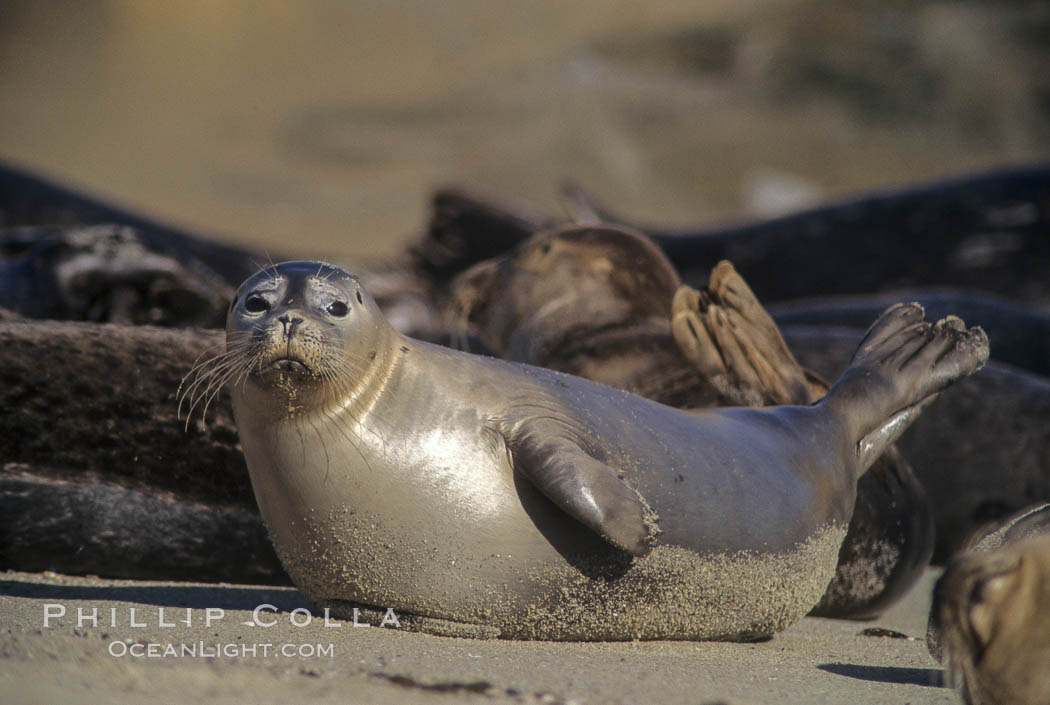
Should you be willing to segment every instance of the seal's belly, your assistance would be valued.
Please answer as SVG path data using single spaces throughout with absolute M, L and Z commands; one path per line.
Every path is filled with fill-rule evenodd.
M 659 546 L 647 557 L 631 561 L 555 507 L 526 482 L 515 479 L 504 447 L 494 438 L 455 431 L 469 426 L 451 418 L 449 428 L 439 426 L 428 435 L 378 451 L 364 432 L 354 436 L 355 446 L 345 442 L 344 432 L 320 428 L 307 446 L 284 439 L 268 452 L 247 457 L 259 505 L 281 559 L 297 586 L 313 601 L 325 605 L 348 601 L 449 620 L 494 626 L 503 637 L 552 639 L 729 638 L 773 634 L 799 618 L 819 599 L 832 575 L 843 529 L 828 529 L 791 552 L 771 554 L 719 553 L 704 556 L 682 547 Z M 342 443 L 316 441 L 336 432 Z
M 524 609 L 525 598 L 551 589 L 543 577 L 567 562 L 543 532 L 583 533 L 578 544 L 605 551 L 604 543 L 557 510 L 528 484 L 516 481 L 505 449 L 495 436 L 461 430 L 476 427 L 451 418 L 415 437 L 402 432 L 396 439 L 356 427 L 348 443 L 346 425 L 307 425 L 309 444 L 296 439 L 302 428 L 277 429 L 269 450 L 246 449 L 253 487 L 264 519 L 282 562 L 298 587 L 314 600 L 349 600 L 463 621 L 480 621 L 495 610 L 505 614 Z

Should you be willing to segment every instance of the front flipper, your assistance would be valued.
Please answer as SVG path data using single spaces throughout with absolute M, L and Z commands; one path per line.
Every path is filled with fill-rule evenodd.
M 506 437 L 514 468 L 559 508 L 598 534 L 611 544 L 637 557 L 649 554 L 657 532 L 656 516 L 637 492 L 628 486 L 614 469 L 591 456 L 581 446 L 553 424 L 525 423 Z

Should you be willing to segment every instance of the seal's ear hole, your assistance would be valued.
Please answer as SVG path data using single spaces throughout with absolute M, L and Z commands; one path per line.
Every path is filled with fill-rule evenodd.
M 356 293 L 356 297 L 359 303 L 359 304 L 363 304 L 363 298 L 361 293 L 359 289 Z
M 327 305 L 325 310 L 334 317 L 341 318 L 346 316 L 349 312 L 349 308 L 347 304 L 341 301 L 333 301 Z
M 249 294 L 246 298 L 244 304 L 245 311 L 249 313 L 260 313 L 270 309 L 270 305 L 266 298 L 258 294 Z
M 549 242 L 545 242 L 541 247 L 541 255 L 545 255 L 549 254 L 552 248 L 552 244 Z

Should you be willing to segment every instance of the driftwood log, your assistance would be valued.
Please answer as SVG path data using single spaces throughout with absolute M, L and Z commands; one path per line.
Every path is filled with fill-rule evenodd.
M 191 267 L 201 264 L 234 287 L 257 270 L 257 264 L 268 261 L 266 255 L 243 247 L 230 246 L 145 217 L 79 193 L 18 168 L 0 163 L 0 229 L 56 226 L 69 229 L 74 226 L 111 224 L 127 226 L 136 231 L 147 249 L 153 252 L 173 257 Z
M 221 395 L 210 407 L 206 425 L 197 418 L 187 427 L 178 417 L 176 394 L 181 379 L 199 356 L 217 351 L 225 343 L 222 331 L 182 330 L 83 323 L 0 320 L 0 460 L 0 568 L 94 574 L 110 577 L 263 583 L 287 583 L 258 514 L 228 403 Z

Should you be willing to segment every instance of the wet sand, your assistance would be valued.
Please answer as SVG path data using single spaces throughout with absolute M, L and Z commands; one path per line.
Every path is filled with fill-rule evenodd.
M 0 574 L 0 689 L 9 705 L 63 701 L 74 695 L 79 703 L 264 702 L 301 703 L 667 703 L 748 703 L 885 705 L 889 703 L 956 703 L 952 691 L 941 686 L 941 669 L 927 653 L 923 637 L 934 571 L 930 571 L 910 595 L 882 618 L 868 623 L 806 618 L 770 641 L 755 644 L 676 642 L 572 643 L 455 639 L 401 631 L 391 627 L 357 627 L 334 619 L 327 628 L 320 613 L 307 626 L 294 626 L 293 619 L 304 623 L 306 603 L 295 589 L 119 581 L 19 573 Z M 131 644 L 163 654 L 167 644 L 196 646 L 205 656 L 135 656 Z M 98 624 L 77 624 L 78 607 L 89 617 L 97 608 Z M 250 626 L 254 608 L 272 604 L 259 612 L 259 623 L 276 623 L 273 627 Z M 864 635 L 860 632 L 879 628 L 898 633 L 897 637 Z M 207 608 L 225 610 L 207 626 Z M 289 656 L 276 653 L 290 644 Z M 45 628 L 45 612 L 53 615 Z

